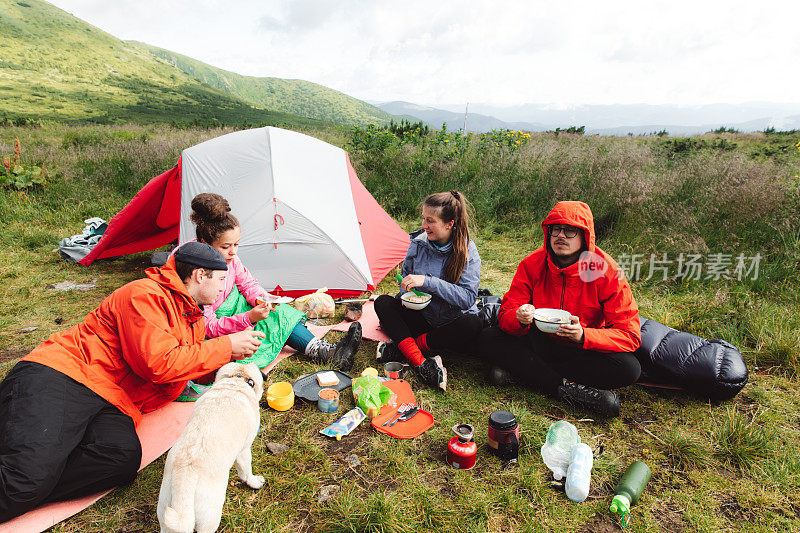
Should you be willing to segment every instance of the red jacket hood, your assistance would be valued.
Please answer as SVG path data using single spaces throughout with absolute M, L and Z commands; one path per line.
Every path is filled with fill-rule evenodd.
M 547 225 L 558 224 L 563 224 L 583 228 L 585 243 L 588 251 L 595 252 L 595 237 L 593 217 L 590 207 L 586 203 L 578 201 L 561 201 L 556 204 L 541 224 L 544 234 L 544 246 L 550 256 L 549 236 L 547 230 Z

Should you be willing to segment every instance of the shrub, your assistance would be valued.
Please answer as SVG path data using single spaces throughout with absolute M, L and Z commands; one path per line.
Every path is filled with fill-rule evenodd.
M 2 167 L 0 170 L 0 186 L 22 190 L 46 184 L 47 172 L 43 166 L 39 167 L 31 165 L 23 164 L 20 159 L 21 155 L 21 147 L 19 139 L 15 139 L 13 156 L 4 157 Z
M 412 124 L 407 120 L 403 119 L 398 125 L 392 119 L 387 129 L 400 139 L 404 139 L 407 136 L 411 138 L 413 143 L 414 138 L 423 138 L 429 135 L 429 128 L 421 121 Z
M 575 127 L 576 126 L 571 126 L 565 129 L 559 128 L 554 129 L 556 130 L 551 130 L 546 133 L 553 133 L 557 136 L 560 134 L 567 134 L 584 135 L 585 131 L 585 126 Z

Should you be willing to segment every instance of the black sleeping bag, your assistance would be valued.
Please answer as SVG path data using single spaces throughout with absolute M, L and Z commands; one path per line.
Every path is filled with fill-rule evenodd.
M 676 330 L 653 320 L 641 317 L 642 344 L 635 354 L 641 363 L 642 369 L 641 382 L 658 385 L 676 386 L 703 397 L 715 400 L 725 400 L 733 397 L 746 385 L 748 378 L 748 370 L 739 350 L 724 340 L 707 340 L 692 334 Z M 485 327 L 496 326 L 498 313 L 502 299 L 498 296 L 479 293 L 478 308 Z
M 748 370 L 739 349 L 724 340 L 707 340 L 692 334 L 676 330 L 653 320 L 641 317 L 642 345 L 636 353 L 642 367 L 641 382 L 678 386 L 700 396 L 716 400 L 725 400 L 733 397 L 746 385 L 748 378 Z

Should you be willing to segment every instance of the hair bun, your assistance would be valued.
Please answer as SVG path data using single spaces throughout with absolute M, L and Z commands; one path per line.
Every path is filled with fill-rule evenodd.
M 211 193 L 201 193 L 194 197 L 191 203 L 192 213 L 190 219 L 197 225 L 224 219 L 231 210 L 229 202 L 219 194 Z

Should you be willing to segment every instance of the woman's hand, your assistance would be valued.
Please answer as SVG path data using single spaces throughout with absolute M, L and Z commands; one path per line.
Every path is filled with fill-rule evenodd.
M 532 304 L 524 304 L 517 309 L 516 316 L 521 325 L 527 325 L 531 324 L 534 320 L 534 316 L 535 308 Z
M 248 313 L 248 317 L 251 323 L 251 324 L 255 324 L 261 320 L 265 319 L 273 309 L 272 304 L 261 303 L 251 309 Z
M 584 331 L 577 316 L 573 315 L 570 318 L 570 324 L 562 324 L 555 333 L 559 336 L 565 338 L 577 343 L 582 344 L 584 340 Z
M 400 283 L 401 288 L 407 291 L 417 287 L 421 287 L 425 281 L 425 275 L 416 275 L 410 274 L 405 277 Z

